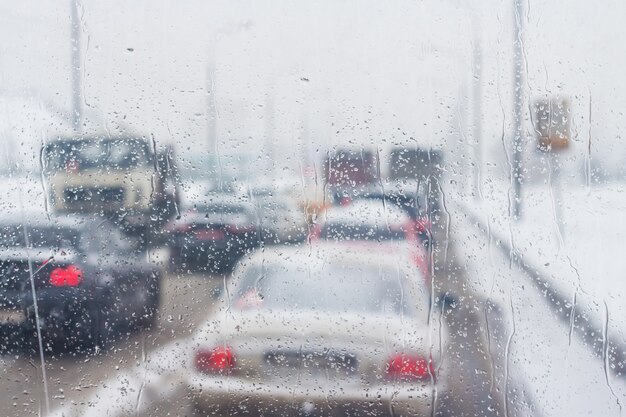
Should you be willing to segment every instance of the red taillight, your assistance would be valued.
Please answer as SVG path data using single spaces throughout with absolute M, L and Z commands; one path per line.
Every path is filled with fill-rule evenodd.
M 214 229 L 208 229 L 204 230 L 196 230 L 195 235 L 198 240 L 220 240 L 224 238 L 225 237 L 225 233 L 223 231 Z
M 57 267 L 52 270 L 50 274 L 50 284 L 57 287 L 68 286 L 72 287 L 77 286 L 81 283 L 83 278 L 83 274 L 81 270 L 77 267 L 72 265 L 65 267 Z
M 404 354 L 398 354 L 390 359 L 386 371 L 388 377 L 395 380 L 426 381 L 435 380 L 434 363 L 430 360 L 419 356 Z
M 222 373 L 231 371 L 235 365 L 235 359 L 232 350 L 229 346 L 220 346 L 210 350 L 202 350 L 197 352 L 195 356 L 195 366 L 198 371 L 211 374 L 216 373 Z

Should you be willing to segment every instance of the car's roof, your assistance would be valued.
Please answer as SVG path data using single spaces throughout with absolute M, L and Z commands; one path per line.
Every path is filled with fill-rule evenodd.
M 194 207 L 194 206 L 199 208 L 216 205 L 221 205 L 242 206 L 250 208 L 252 205 L 247 197 L 243 196 L 223 193 L 209 193 L 190 201 L 187 203 L 186 207 Z
M 347 224 L 353 223 L 366 224 L 400 224 L 409 221 L 409 216 L 401 209 L 393 204 L 384 202 L 383 200 L 373 199 L 369 200 L 363 199 L 358 199 L 345 206 L 333 207 L 327 209 L 322 217 L 323 221 L 328 223 L 333 222 L 337 222 Z
M 417 269 L 411 263 L 409 258 L 404 256 L 397 257 L 393 256 L 378 256 L 367 248 L 357 245 L 344 245 L 333 242 L 318 242 L 313 245 L 302 245 L 271 247 L 266 247 L 261 251 L 255 251 L 244 260 L 240 265 L 245 266 L 254 264 L 267 265 L 274 263 L 291 263 L 314 266 L 330 263 L 334 264 L 366 266 L 370 265 L 374 267 L 408 269 L 413 271 Z

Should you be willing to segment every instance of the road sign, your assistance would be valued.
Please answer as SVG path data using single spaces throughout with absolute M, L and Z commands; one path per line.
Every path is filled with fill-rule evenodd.
M 533 106 L 533 115 L 534 127 L 537 137 L 537 148 L 545 152 L 556 151 L 562 151 L 568 148 L 570 143 L 570 128 L 571 112 L 568 98 L 551 97 L 535 99 Z

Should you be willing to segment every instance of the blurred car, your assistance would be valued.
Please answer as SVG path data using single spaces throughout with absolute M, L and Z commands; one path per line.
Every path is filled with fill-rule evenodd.
M 337 192 L 332 195 L 335 205 L 360 200 L 379 200 L 387 204 L 394 205 L 404 211 L 415 222 L 417 234 L 423 242 L 427 244 L 433 242 L 431 219 L 439 214 L 439 206 L 437 198 L 438 191 L 431 190 L 426 182 L 408 179 L 386 179 L 381 182 L 371 184 L 366 187 L 357 188 L 346 191 Z
M 260 245 L 260 233 L 256 220 L 254 206 L 240 198 L 217 196 L 210 196 L 203 202 L 198 202 L 184 212 L 180 218 L 169 223 L 166 227 L 170 241 L 170 253 L 171 263 L 175 268 L 198 269 L 219 273 L 228 271 L 233 268 L 238 259 L 248 251 Z
M 306 238 L 308 233 L 308 227 L 304 212 L 291 202 L 285 198 L 279 198 L 271 196 L 257 197 L 253 200 L 257 216 L 257 220 L 260 230 L 262 242 L 268 244 L 303 242 Z
M 311 242 L 339 242 L 344 244 L 357 245 L 373 254 L 383 252 L 396 257 L 402 257 L 408 259 L 420 269 L 426 281 L 430 283 L 430 265 L 429 258 L 424 246 L 420 244 L 418 228 L 415 221 L 408 216 L 404 211 L 396 206 L 377 199 L 358 199 L 341 206 L 334 206 L 326 210 L 312 229 L 310 237 Z
M 445 394 L 447 383 L 438 353 L 445 351 L 447 331 L 429 329 L 429 302 L 425 285 L 413 277 L 414 269 L 411 265 L 382 257 L 374 258 L 366 251 L 333 244 L 310 247 L 267 249 L 242 260 L 223 299 L 226 311 L 204 325 L 193 338 L 187 380 L 191 396 L 200 415 L 237 415 L 243 413 L 253 415 L 430 415 L 435 393 Z
M 25 223 L 10 217 L 0 218 L 0 326 L 6 336 L 35 341 L 39 330 L 47 347 L 74 348 L 104 346 L 117 329 L 140 326 L 149 327 L 156 318 L 159 305 L 161 272 L 157 267 L 147 262 L 145 253 L 135 248 L 117 225 L 100 217 L 54 217 L 50 220 L 41 215 L 27 215 Z

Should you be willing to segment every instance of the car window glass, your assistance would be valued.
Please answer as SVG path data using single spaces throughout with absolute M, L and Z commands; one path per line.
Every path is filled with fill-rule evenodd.
M 356 268 L 347 266 L 319 264 L 319 269 L 311 270 L 304 265 L 288 264 L 286 265 L 270 265 L 250 268 L 243 277 L 235 299 L 235 304 L 245 308 L 250 298 L 258 299 L 257 304 L 266 308 L 282 309 L 295 306 L 299 309 L 309 309 L 319 311 L 353 311 L 372 314 L 381 312 L 383 307 L 396 314 L 402 314 L 407 307 L 403 302 L 402 295 L 403 289 L 402 284 L 403 278 L 399 277 L 399 271 L 387 268 Z
M 626 257 L 622 256 L 626 234 L 626 149 L 624 137 L 626 1 L 441 0 L 188 1 L 40 0 L 0 2 L 0 394 L 0 416 L 327 416 L 619 416 L 626 413 Z

